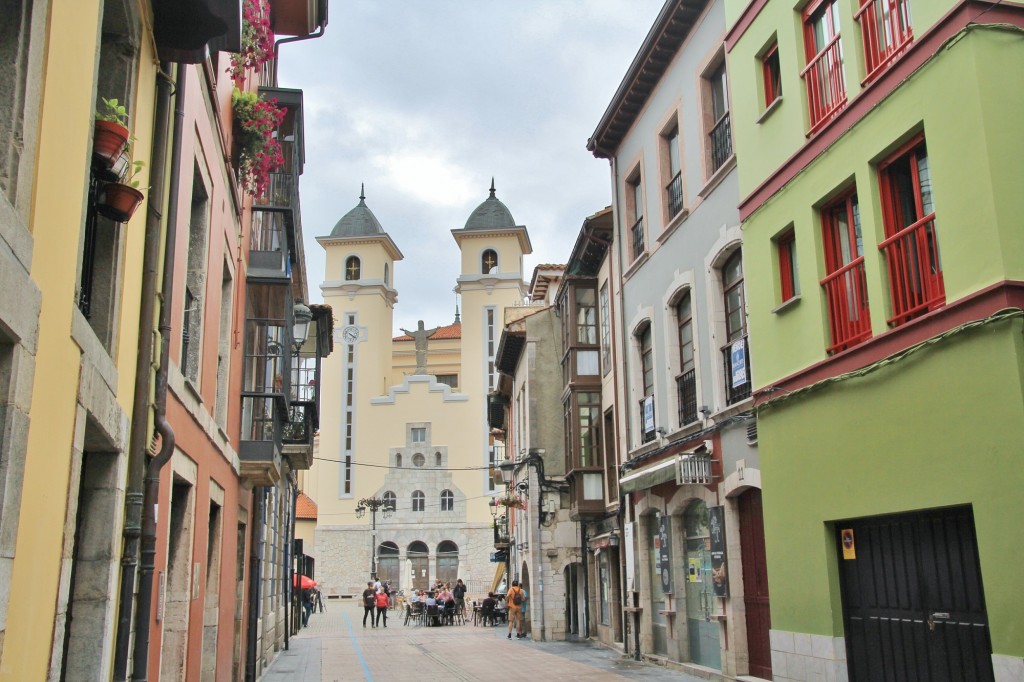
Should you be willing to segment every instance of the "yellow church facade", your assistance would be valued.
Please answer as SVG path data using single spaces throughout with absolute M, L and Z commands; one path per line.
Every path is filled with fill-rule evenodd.
M 398 297 L 393 275 L 404 256 L 365 203 L 365 198 L 339 221 L 329 236 L 317 237 L 326 254 L 324 301 L 334 309 L 336 353 L 325 359 L 322 373 L 319 451 L 312 469 L 304 478 L 304 490 L 318 507 L 313 546 L 303 550 L 315 558 L 316 578 L 326 596 L 359 594 L 372 573 L 405 590 L 463 578 L 472 596 L 488 592 L 500 565 L 489 562 L 494 539 L 489 503 L 497 491 L 492 476 L 494 463 L 505 455 L 489 434 L 486 417 L 487 397 L 497 382 L 495 358 L 506 308 L 521 305 L 524 298 L 523 256 L 532 252 L 528 233 L 497 197 L 492 183 L 489 197 L 472 212 L 464 227 L 451 230 L 461 265 L 455 291 L 459 294 L 461 312 L 452 324 L 425 323 L 394 337 L 394 312 Z M 368 508 L 361 517 L 356 511 L 365 498 L 386 501 L 374 515 Z

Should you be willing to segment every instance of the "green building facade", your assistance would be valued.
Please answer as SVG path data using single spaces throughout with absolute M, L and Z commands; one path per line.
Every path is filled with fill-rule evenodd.
M 730 24 L 726 45 L 738 162 L 755 402 L 758 420 L 771 609 L 772 666 L 774 680 L 853 679 L 1024 680 L 1024 585 L 1024 535 L 1018 501 L 1024 486 L 1024 202 L 1024 135 L 1019 122 L 1024 103 L 1024 6 L 931 0 L 819 0 L 801 4 L 736 0 L 726 5 Z

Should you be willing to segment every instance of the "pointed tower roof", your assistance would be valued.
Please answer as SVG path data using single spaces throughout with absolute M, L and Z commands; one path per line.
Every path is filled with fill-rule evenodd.
M 492 176 L 490 196 L 473 211 L 465 225 L 465 229 L 507 229 L 517 226 L 509 210 L 501 201 L 497 199 L 494 181 Z
M 330 237 L 353 237 L 385 234 L 382 226 L 365 202 L 365 196 L 364 185 L 361 185 L 361 191 L 358 204 L 340 219 L 331 232 Z

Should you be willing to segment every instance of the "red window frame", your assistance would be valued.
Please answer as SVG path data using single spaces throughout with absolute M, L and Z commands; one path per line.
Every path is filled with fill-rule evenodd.
M 790 301 L 796 294 L 795 263 L 795 233 L 793 229 L 789 229 L 780 235 L 776 240 L 778 255 L 779 274 L 782 302 Z
M 922 159 L 928 172 L 926 180 L 930 191 L 930 169 L 927 164 L 927 149 L 924 134 L 920 133 L 904 144 L 879 164 L 879 175 L 883 222 L 886 238 L 878 247 L 886 255 L 893 315 L 888 321 L 890 325 L 896 326 L 944 305 L 945 301 L 944 282 L 935 227 L 935 212 L 932 205 L 925 206 L 922 190 L 921 164 Z M 905 195 L 906 187 L 897 182 L 894 169 L 897 164 L 907 169 L 911 183 L 909 196 Z M 900 199 L 912 199 L 912 207 Z
M 843 57 L 841 49 L 841 35 L 835 10 L 839 0 L 817 0 L 808 4 L 803 13 L 803 25 L 806 65 L 801 74 L 806 86 L 810 124 L 809 136 L 814 133 L 828 122 L 846 104 L 845 77 L 843 70 Z M 814 29 L 819 21 L 823 21 L 824 33 L 821 45 Z
M 860 24 L 865 57 L 866 76 L 861 83 L 867 83 L 875 78 L 904 51 L 913 40 L 910 12 L 909 0 L 861 0 L 860 7 L 854 15 L 854 19 Z
M 856 188 L 854 187 L 820 209 L 826 276 L 820 283 L 825 292 L 830 327 L 831 345 L 826 349 L 830 354 L 841 351 L 871 337 L 871 327 L 864 269 L 863 244 L 858 245 L 858 218 L 859 212 Z M 839 216 L 845 216 L 845 235 Z M 844 244 L 849 254 L 843 254 Z
M 761 58 L 765 100 L 765 109 L 775 101 L 782 96 L 781 77 L 777 42 L 774 42 L 764 54 Z

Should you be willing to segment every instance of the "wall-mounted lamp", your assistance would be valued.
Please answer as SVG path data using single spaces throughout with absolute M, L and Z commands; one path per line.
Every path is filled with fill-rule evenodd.
M 300 348 L 304 345 L 308 337 L 309 325 L 312 319 L 312 312 L 309 307 L 302 303 L 302 301 L 297 301 L 293 308 L 293 328 L 292 343 L 294 351 L 298 352 Z
M 498 465 L 501 475 L 503 483 L 507 485 L 512 482 L 515 465 L 510 458 L 506 458 Z

